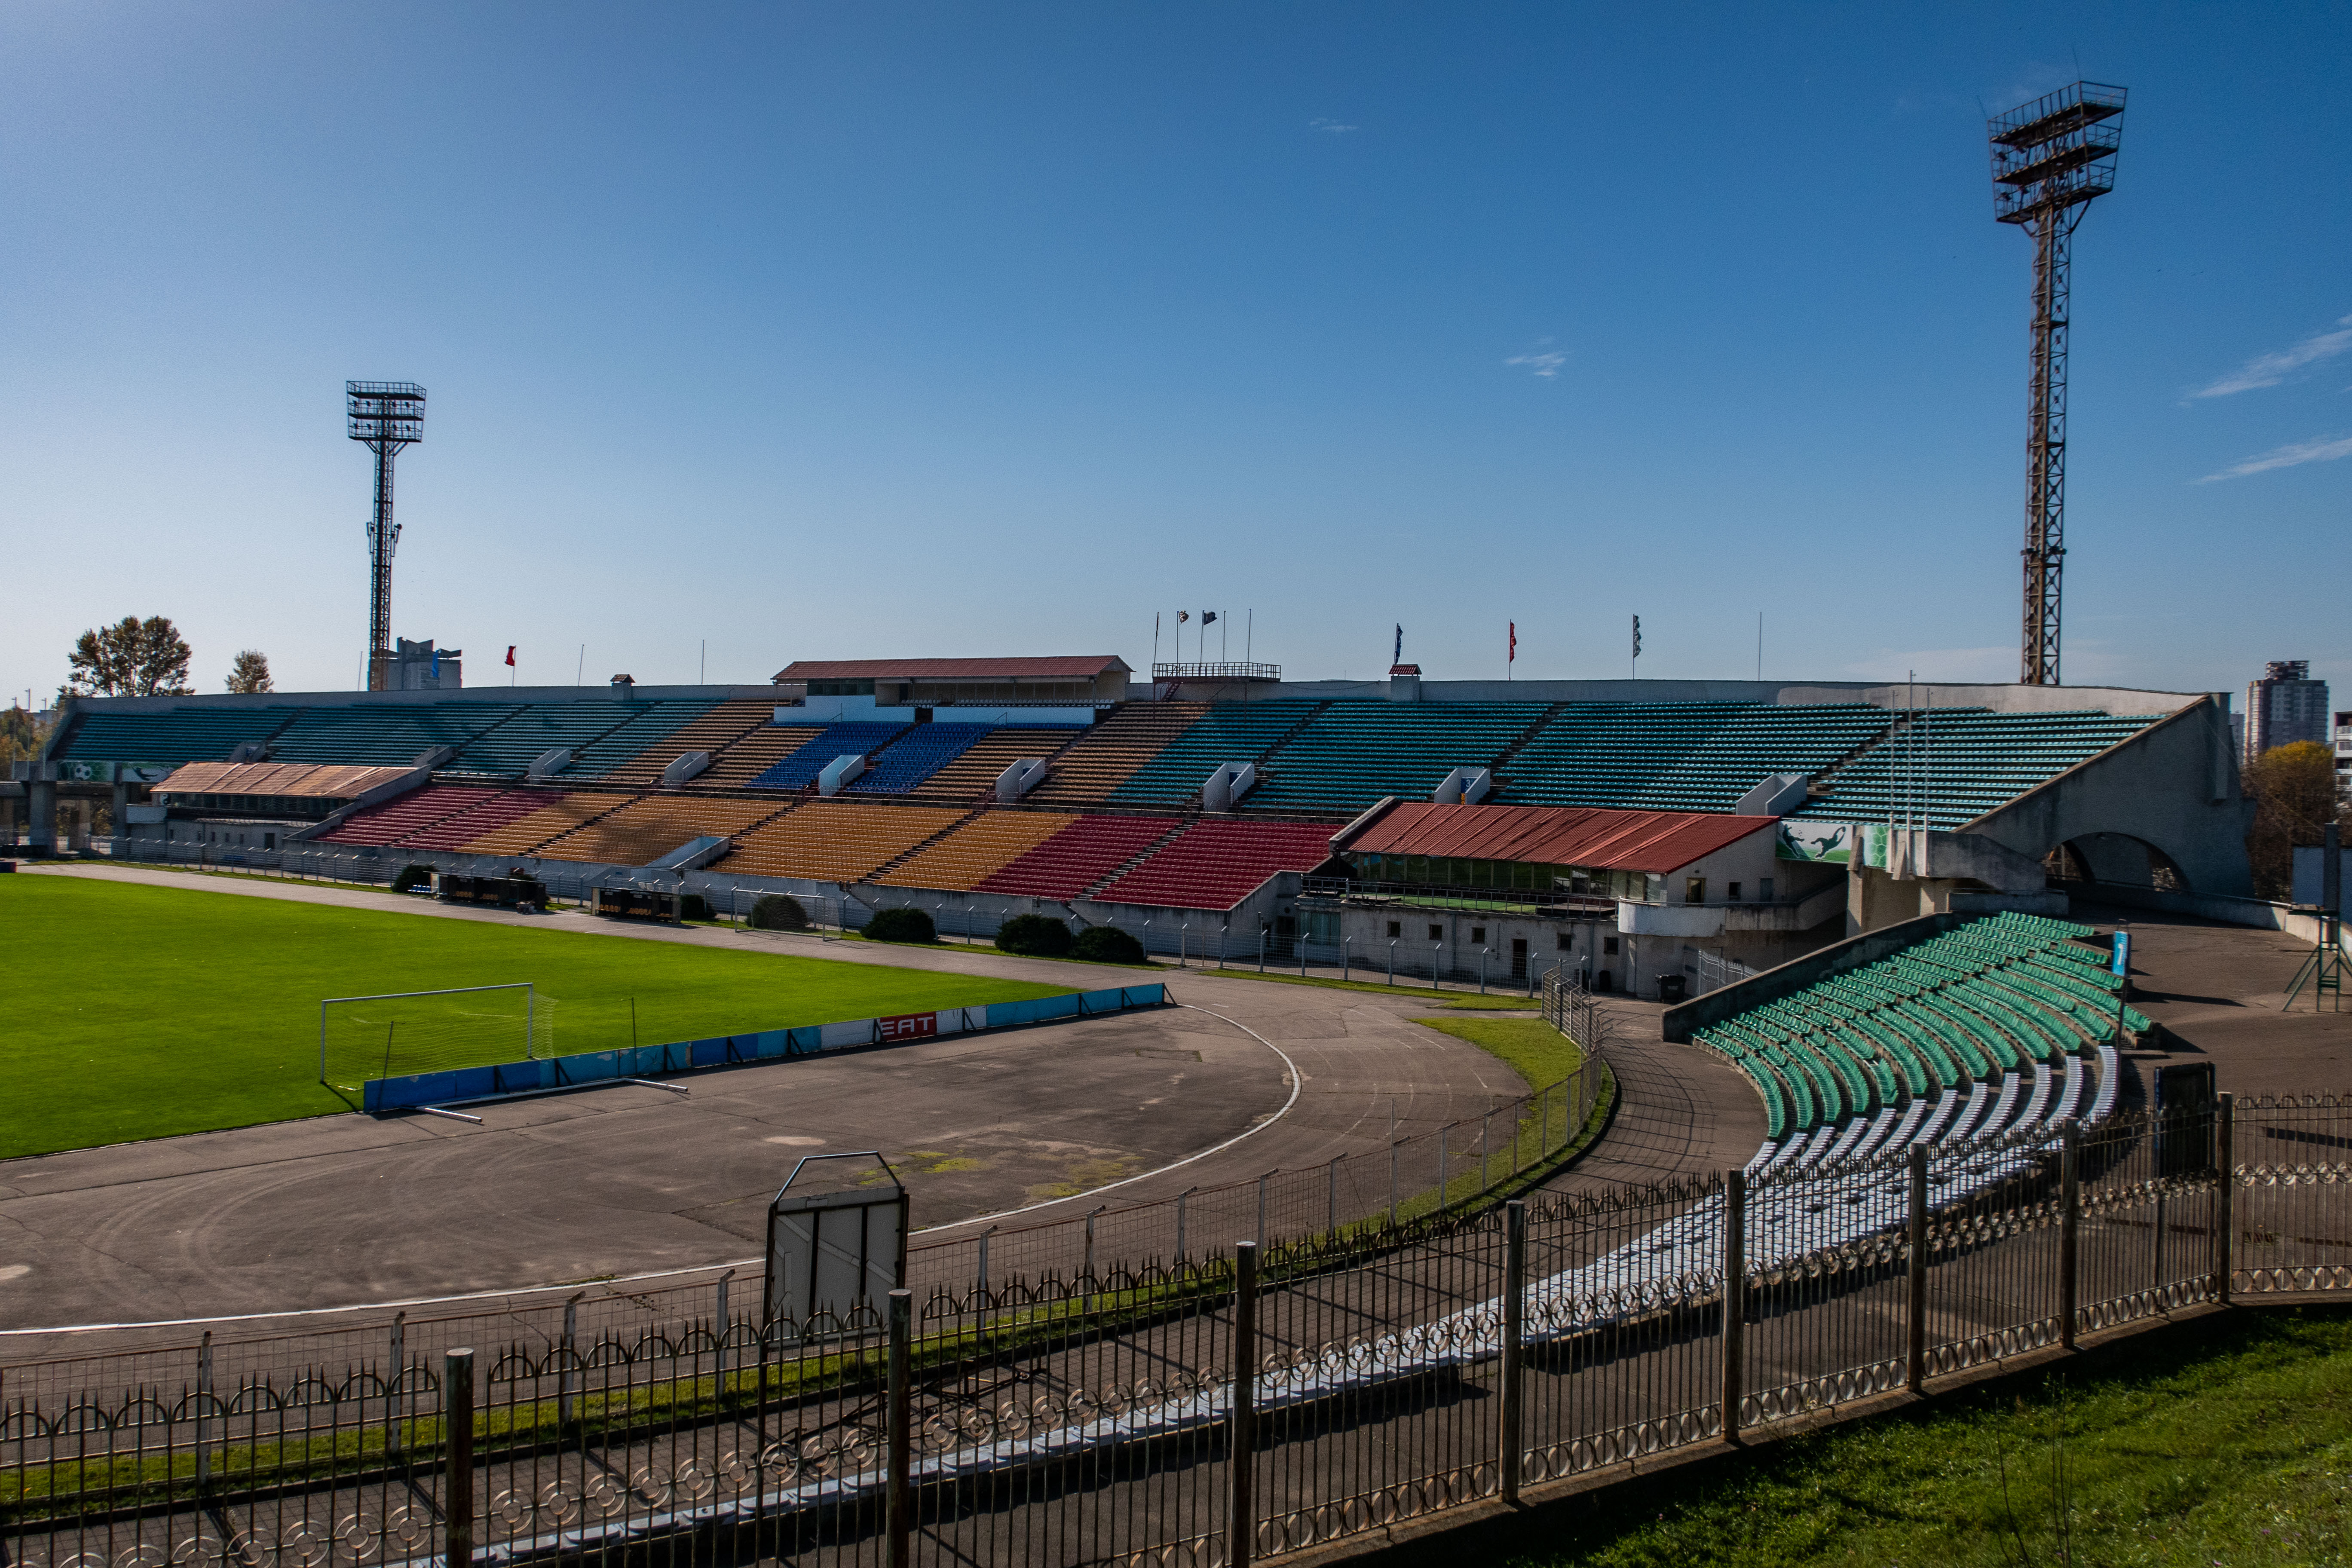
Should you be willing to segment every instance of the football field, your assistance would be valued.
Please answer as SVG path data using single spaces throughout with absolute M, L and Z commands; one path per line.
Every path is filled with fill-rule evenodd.
M 0 1005 L 0 1158 L 348 1110 L 347 1100 L 317 1081 L 322 998 L 530 983 L 541 1012 L 541 1039 L 564 1054 L 1061 994 L 1066 987 L 828 961 L 752 947 L 740 951 L 263 899 L 192 888 L 159 888 L 34 873 L 0 878 L 0 949 L 7 980 Z

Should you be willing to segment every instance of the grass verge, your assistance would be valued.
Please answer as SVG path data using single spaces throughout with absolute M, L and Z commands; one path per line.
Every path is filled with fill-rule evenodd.
M 1468 1018 L 1419 1017 L 1411 1021 L 1467 1041 L 1507 1063 L 1530 1086 L 1558 1082 L 1578 1068 L 1585 1059 L 1581 1048 L 1541 1018 Z
M 1383 1552 L 1363 1561 L 1383 1568 L 1471 1562 L 1512 1568 L 1802 1567 L 1814 1564 L 2100 1564 L 2114 1568 L 2345 1563 L 2352 1540 L 2352 1314 L 2340 1308 L 2263 1308 L 2237 1310 L 2101 1347 L 2048 1372 L 1946 1395 L 1896 1415 L 1768 1445 L 1699 1470 L 1677 1470 Z
M 554 1033 L 541 1041 L 558 1052 L 582 1052 L 762 1029 L 1059 994 L 1068 987 L 688 944 L 609 940 L 599 933 L 544 930 L 69 877 L 16 876 L 0 880 L 0 950 L 8 953 L 9 1111 L 0 1118 L 0 1158 L 341 1111 L 348 1102 L 316 1081 L 321 998 L 531 981 Z

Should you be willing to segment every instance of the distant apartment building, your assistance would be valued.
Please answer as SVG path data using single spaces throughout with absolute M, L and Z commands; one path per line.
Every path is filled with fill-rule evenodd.
M 2338 710 L 2334 715 L 2334 744 L 2336 755 L 2336 767 L 2339 773 L 2352 774 L 2352 711 Z
M 2330 732 L 2327 683 L 2309 678 L 2307 660 L 2269 661 L 2264 677 L 2247 687 L 2243 745 L 2243 759 L 2250 763 L 2275 747 L 2304 742 L 2329 744 L 2336 739 Z M 2337 747 L 2338 763 L 2342 765 L 2344 752 Z

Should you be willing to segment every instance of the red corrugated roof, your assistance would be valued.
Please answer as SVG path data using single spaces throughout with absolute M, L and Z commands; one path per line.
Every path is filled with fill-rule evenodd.
M 1045 658 L 852 660 L 796 660 L 773 678 L 777 681 L 866 679 L 1059 679 L 1095 677 L 1109 671 L 1131 671 L 1118 656 L 1057 656 Z
M 1340 847 L 1349 852 L 1436 856 L 1662 873 L 1674 871 L 1749 835 L 1774 828 L 1773 817 L 1649 810 L 1410 803 L 1393 807 Z

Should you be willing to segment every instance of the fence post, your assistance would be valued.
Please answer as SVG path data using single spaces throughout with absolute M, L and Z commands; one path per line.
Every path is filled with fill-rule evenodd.
M 716 1285 L 716 1321 L 715 1364 L 718 1397 L 723 1403 L 729 1396 L 728 1375 L 728 1341 L 731 1327 L 730 1310 L 730 1284 L 737 1270 L 731 1268 L 722 1273 Z
M 1927 1195 L 1928 1148 L 1923 1143 L 1915 1143 L 1910 1147 L 1908 1165 L 1907 1351 L 1906 1387 L 1914 1394 L 1922 1392 L 1926 1368 L 1927 1255 Z
M 1328 1172 L 1327 1220 L 1327 1233 L 1335 1237 L 1338 1228 L 1337 1213 L 1337 1181 L 1341 1156 L 1335 1156 L 1328 1164 Z
M 1393 1139 L 1393 1127 L 1391 1131 L 1391 1187 L 1388 1218 L 1389 1226 L 1392 1228 L 1398 1224 L 1399 1194 L 1399 1166 L 1401 1144 Z
M 2226 1092 L 2218 1095 L 2214 1114 L 2217 1175 L 2214 1207 L 2214 1263 L 2217 1300 L 2225 1306 L 2231 1303 L 2233 1288 L 2234 1198 L 2236 1184 L 2233 1153 L 2234 1094 Z
M 404 1328 L 404 1310 L 395 1314 L 391 1329 L 388 1359 L 392 1377 L 387 1385 L 385 1414 L 384 1448 L 387 1455 L 398 1454 L 402 1448 L 402 1424 L 399 1419 L 399 1408 L 401 1384 L 405 1373 Z
M 2060 1344 L 2070 1351 L 2075 1346 L 2078 1296 L 2078 1279 L 2080 1128 L 2078 1120 L 2069 1117 L 2062 1125 L 2060 1262 Z
M 1500 1373 L 1500 1491 L 1507 1506 L 1517 1503 L 1522 1479 L 1522 1458 L 1525 1446 L 1522 1377 L 1525 1292 L 1528 1274 L 1526 1211 L 1523 1200 L 1512 1199 L 1505 1205 L 1505 1270 Z
M 1480 1166 L 1479 1190 L 1482 1194 L 1488 1185 L 1488 1164 L 1491 1142 L 1491 1125 L 1492 1110 L 1490 1110 L 1482 1116 L 1480 1148 Z
M 1230 1500 L 1226 1560 L 1231 1568 L 1247 1568 L 1255 1552 L 1255 1513 L 1253 1492 L 1255 1438 L 1255 1384 L 1258 1358 L 1256 1345 L 1257 1246 L 1253 1241 L 1236 1243 L 1236 1281 L 1234 1320 L 1234 1376 L 1228 1457 Z
M 990 1282 L 989 1259 L 991 1237 L 1000 1226 L 992 1225 L 981 1234 L 978 1244 L 977 1278 L 981 1303 L 983 1309 L 992 1305 L 992 1296 Z M 1179 1244 L 1179 1258 L 1181 1254 L 1181 1229 L 1180 1206 Z
M 1186 1189 L 1177 1196 L 1176 1252 L 1180 1261 L 1188 1256 L 1186 1240 L 1187 1207 L 1190 1195 L 1198 1189 L 1196 1185 Z
M 1261 1175 L 1257 1186 L 1257 1222 L 1254 1239 L 1261 1245 L 1265 1244 L 1267 1213 L 1268 1187 L 1272 1172 Z
M 1745 1170 L 1735 1169 L 1726 1173 L 1723 1285 L 1721 1430 L 1726 1442 L 1737 1442 L 1744 1386 L 1744 1324 L 1746 1307 L 1745 1217 L 1747 1189 Z
M 584 1291 L 572 1295 L 565 1303 L 562 1340 L 560 1347 L 560 1369 L 558 1388 L 559 1426 L 569 1428 L 576 1415 L 575 1394 L 578 1384 L 577 1326 L 577 1309 Z
M 474 1546 L 474 1419 L 475 1410 L 474 1351 L 470 1348 L 457 1348 L 446 1352 L 441 1401 L 446 1449 L 446 1467 L 442 1498 L 446 1536 L 445 1568 L 470 1568 Z
M 912 1324 L 911 1290 L 895 1288 L 888 1293 L 887 1389 L 887 1516 L 889 1568 L 908 1568 L 911 1556 L 910 1434 L 910 1347 Z
M 1447 1210 L 1447 1127 L 1441 1126 L 1437 1133 L 1436 1153 L 1437 1170 L 1437 1213 L 1442 1216 Z
M 205 1443 L 207 1407 L 211 1401 L 213 1380 L 213 1349 L 211 1330 L 204 1332 L 200 1344 L 197 1367 L 197 1394 L 194 1436 L 194 1460 L 196 1485 L 200 1489 L 208 1483 L 210 1477 L 210 1455 Z

